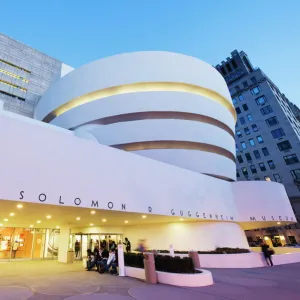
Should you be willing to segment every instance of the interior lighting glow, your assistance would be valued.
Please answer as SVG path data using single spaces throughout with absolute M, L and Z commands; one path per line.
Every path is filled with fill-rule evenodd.
M 282 224 L 280 223 L 282 222 L 277 222 L 278 225 Z
M 7 222 L 9 220 L 6 218 L 5 217 L 4 222 Z
M 6 70 L 0 68 L 0 72 L 9 76 L 15 78 L 19 79 L 27 83 L 30 81 L 20 76 L 10 72 Z
M 124 223 L 128 223 L 128 220 L 125 220 Z
M 84 104 L 97 100 L 113 96 L 131 93 L 144 92 L 156 92 L 160 91 L 169 92 L 184 92 L 192 94 L 196 94 L 207 98 L 211 100 L 219 103 L 225 107 L 231 113 L 236 121 L 236 112 L 234 106 L 232 105 L 231 98 L 230 100 L 224 97 L 218 93 L 212 90 L 199 86 L 191 84 L 186 83 L 172 82 L 140 82 L 131 84 L 115 86 L 91 92 L 81 96 L 73 99 L 57 108 L 44 117 L 43 121 L 47 123 L 51 122 L 55 118 L 72 109 Z M 198 100 L 201 102 L 201 99 Z
M 264 237 L 264 240 L 269 240 L 269 237 Z
M 46 217 L 47 219 L 51 219 L 53 217 L 51 215 L 47 215 Z
M 145 215 L 142 216 L 143 220 L 144 219 L 148 217 Z
M 92 223 L 90 223 L 90 226 L 94 226 L 94 224 Z
M 103 223 L 104 222 L 108 221 L 106 219 L 102 219 Z
M 16 214 L 12 212 L 11 214 L 10 212 L 10 216 L 14 216 Z
M 32 228 L 35 226 L 31 225 L 28 227 Z
M 22 204 L 18 204 L 17 207 L 19 209 L 23 208 L 23 205 Z
M 80 217 L 77 217 L 76 219 L 77 221 L 80 220 Z
M 92 214 L 96 214 L 96 211 L 92 210 L 94 211 L 89 212 Z
M 39 220 L 36 222 L 39 224 L 42 222 Z

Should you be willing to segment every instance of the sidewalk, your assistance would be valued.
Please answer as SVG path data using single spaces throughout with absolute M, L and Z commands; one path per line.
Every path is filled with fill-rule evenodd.
M 148 285 L 141 281 L 126 277 L 112 276 L 108 274 L 101 275 L 95 272 L 88 272 L 83 269 L 81 261 L 70 265 L 60 264 L 55 261 L 32 261 L 24 262 L 0 263 L 0 300 L 20 300 L 24 299 L 31 300 L 116 300 L 166 300 L 170 299 L 175 300 L 263 300 L 267 299 L 278 300 L 300 300 L 300 264 L 283 265 L 272 268 L 240 269 L 211 269 L 215 282 L 213 286 L 198 288 L 180 288 L 158 284 L 159 285 Z

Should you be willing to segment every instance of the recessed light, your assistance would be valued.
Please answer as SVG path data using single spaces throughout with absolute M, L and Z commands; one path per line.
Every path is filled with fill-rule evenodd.
M 56 225 L 56 229 L 59 229 L 61 227 L 57 226 Z
M 0 227 L 4 226 L 2 225 L 4 224 L 0 224 Z
M 14 216 L 16 214 L 14 213 L 10 213 L 10 216 Z
M 80 220 L 80 217 L 77 217 L 76 220 Z
M 278 225 L 282 223 L 281 222 L 277 222 Z
M 128 223 L 128 220 L 125 220 L 124 223 Z
M 23 205 L 22 204 L 18 204 L 17 207 L 19 209 L 23 208 Z
M 94 224 L 92 223 L 90 223 L 90 226 L 94 226 Z
M 3 220 L 6 222 L 9 220 L 6 218 Z
M 181 217 L 180 221 L 184 221 L 183 217 L 182 219 Z
M 47 215 L 46 217 L 47 219 L 51 219 L 53 217 L 51 215 Z
M 102 219 L 103 223 L 104 222 L 108 221 L 106 219 Z
M 143 215 L 142 218 L 147 218 L 147 216 L 145 215 Z
M 94 211 L 89 212 L 92 214 L 96 214 L 96 211 L 92 210 Z
M 37 223 L 40 224 L 42 222 L 39 220 L 37 220 Z
M 31 225 L 28 227 L 32 228 L 35 226 Z

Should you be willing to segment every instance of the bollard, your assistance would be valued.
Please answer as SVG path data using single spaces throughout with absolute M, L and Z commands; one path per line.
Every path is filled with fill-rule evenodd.
M 124 257 L 124 253 L 123 244 L 119 244 L 118 247 L 118 262 L 119 276 L 125 276 L 125 270 Z
M 145 253 L 144 256 L 144 265 L 145 273 L 146 283 L 153 284 L 157 284 L 157 277 L 155 265 L 154 254 L 152 253 Z
M 195 270 L 196 269 L 200 269 L 200 264 L 199 255 L 197 251 L 189 251 L 188 255 L 191 259 L 192 258 Z

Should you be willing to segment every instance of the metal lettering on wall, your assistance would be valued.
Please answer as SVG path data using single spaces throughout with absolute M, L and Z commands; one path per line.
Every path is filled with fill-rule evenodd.
M 233 216 L 229 216 L 224 214 L 217 214 L 210 212 L 202 212 L 185 209 L 180 210 L 170 209 L 169 216 L 178 216 L 211 220 L 236 221 Z M 294 218 L 287 216 L 250 216 L 249 219 L 251 221 L 290 221 L 294 222 Z M 103 209 L 122 211 L 127 211 L 126 207 L 126 203 L 123 203 L 117 207 L 116 207 L 112 201 L 108 201 Z M 47 203 L 47 193 L 41 193 L 37 194 L 37 198 L 38 202 L 43 203 Z M 79 197 L 75 197 L 72 202 L 75 206 L 82 207 L 82 202 Z M 95 208 L 99 208 L 99 200 L 90 200 L 90 207 Z M 156 212 L 154 207 L 148 205 L 148 213 L 152 213 L 161 214 L 158 212 Z M 57 200 L 57 205 L 64 205 L 65 203 L 60 195 Z M 19 191 L 19 200 L 24 200 L 25 191 Z

